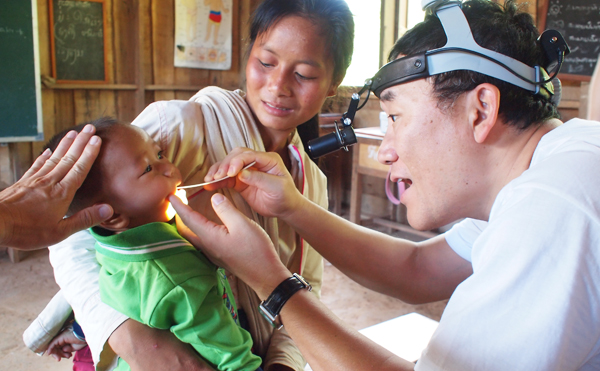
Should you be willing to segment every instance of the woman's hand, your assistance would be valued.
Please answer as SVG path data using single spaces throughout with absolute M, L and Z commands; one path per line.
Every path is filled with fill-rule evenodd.
M 196 245 L 200 243 L 203 252 L 207 254 L 211 260 L 234 274 L 255 290 L 260 298 L 265 299 L 279 283 L 292 275 L 281 262 L 269 237 L 264 230 L 253 221 L 243 215 L 222 194 L 214 194 L 211 199 L 214 210 L 225 225 L 215 224 L 180 201 L 177 197 L 172 195 L 169 199 L 182 221 L 189 229 L 181 228 L 178 224 L 178 229 L 182 235 Z
M 91 206 L 67 218 L 63 219 L 77 190 L 82 184 L 99 152 L 101 143 L 100 138 L 93 136 L 95 129 L 92 125 L 88 125 L 78 134 L 74 131 L 67 134 L 61 141 L 54 153 L 47 151 L 40 155 L 20 180 L 0 193 L 0 245 L 24 249 L 42 248 L 59 242 L 73 233 L 93 226 L 109 218 L 113 212 L 111 206 L 103 204 Z
M 204 187 L 208 190 L 214 190 L 222 188 L 233 188 L 240 193 L 252 208 L 260 214 L 266 216 L 283 218 L 297 209 L 301 202 L 305 201 L 304 197 L 298 192 L 291 176 L 285 167 L 279 155 L 275 153 L 258 152 L 245 148 L 236 148 L 220 162 L 213 165 L 209 170 L 205 178 L 206 182 L 229 176 L 233 177 Z M 246 166 L 254 162 L 254 164 L 250 169 L 241 170 Z
M 129 365 L 132 371 L 159 370 L 182 371 L 212 371 L 213 369 L 202 360 L 190 345 L 182 342 L 172 333 L 168 330 L 162 330 L 149 327 L 132 319 L 128 319 L 112 333 L 108 340 L 110 347 L 118 355 Z

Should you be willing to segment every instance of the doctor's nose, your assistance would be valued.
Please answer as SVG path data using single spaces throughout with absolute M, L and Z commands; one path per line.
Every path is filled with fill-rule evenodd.
M 388 128 L 378 152 L 378 161 L 383 164 L 387 165 L 391 165 L 398 160 L 398 156 L 394 147 L 394 137 L 392 131 L 389 126 Z

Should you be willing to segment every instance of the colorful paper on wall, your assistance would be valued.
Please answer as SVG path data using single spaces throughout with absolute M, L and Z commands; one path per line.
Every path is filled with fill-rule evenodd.
M 175 0 L 175 36 L 174 63 L 175 67 L 182 67 L 208 69 L 227 70 L 231 68 L 232 52 L 232 0 Z

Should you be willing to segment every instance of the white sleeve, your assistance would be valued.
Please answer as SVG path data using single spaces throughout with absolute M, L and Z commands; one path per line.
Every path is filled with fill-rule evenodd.
M 459 256 L 468 261 L 471 262 L 471 256 L 472 246 L 481 233 L 486 227 L 488 223 L 485 221 L 467 218 L 461 222 L 456 224 L 447 232 L 444 235 L 447 242 L 450 246 Z
M 95 363 L 99 362 L 101 353 L 107 340 L 114 330 L 129 318 L 101 302 L 98 282 L 100 267 L 96 260 L 95 241 L 88 231 L 80 231 L 60 243 L 50 247 L 50 261 L 54 269 L 55 278 L 66 300 L 72 307 L 77 321 L 83 329 Z M 113 363 L 109 360 L 103 360 L 103 362 Z
M 72 312 L 71 308 L 62 295 L 62 291 L 58 291 L 45 308 L 23 333 L 23 340 L 26 346 L 35 353 L 40 353 L 46 351 L 49 343 L 60 331 L 65 323 L 69 318 Z

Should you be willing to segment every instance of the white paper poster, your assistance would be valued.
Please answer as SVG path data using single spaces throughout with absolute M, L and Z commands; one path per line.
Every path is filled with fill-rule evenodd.
M 175 57 L 174 66 L 181 67 L 226 70 L 231 68 L 232 50 L 232 0 L 175 0 Z

